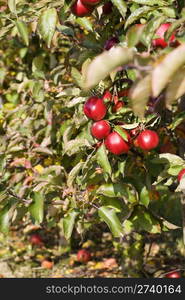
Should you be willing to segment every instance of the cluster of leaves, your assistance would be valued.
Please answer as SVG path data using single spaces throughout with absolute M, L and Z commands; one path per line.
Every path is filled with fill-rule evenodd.
M 115 237 L 121 238 L 133 231 L 160 233 L 164 230 L 176 229 L 180 218 L 179 193 L 184 187 L 184 182 L 177 188 L 176 178 L 179 171 L 185 167 L 184 154 L 184 99 L 185 87 L 184 83 L 185 49 L 185 10 L 183 1 L 132 0 L 128 1 L 112 0 L 113 10 L 110 15 L 103 15 L 102 10 L 103 0 L 90 17 L 77 18 L 70 12 L 70 7 L 74 1 L 61 1 L 43 0 L 39 1 L 9 0 L 0 2 L 0 106 L 0 174 L 1 178 L 0 191 L 0 231 L 7 233 L 10 225 L 24 220 L 26 223 L 30 216 L 35 222 L 52 227 L 58 225 L 66 239 L 70 239 L 74 228 L 80 234 L 103 220 L 108 226 Z M 97 150 L 96 143 L 90 132 L 91 123 L 83 114 L 83 104 L 90 95 L 102 95 L 107 88 L 116 96 L 129 83 L 130 95 L 123 98 L 126 105 L 116 113 L 112 113 L 110 106 L 106 117 L 114 127 L 120 120 L 128 131 L 141 125 L 157 131 L 160 136 L 160 144 L 156 150 L 146 153 L 136 149 L 118 157 L 108 154 L 103 143 Z M 175 30 L 177 47 L 169 46 L 164 49 L 155 49 L 152 44 L 157 28 L 166 21 L 172 24 L 164 36 L 167 41 Z M 105 41 L 113 36 L 118 37 L 120 42 L 118 46 L 103 52 Z M 147 110 L 152 102 L 155 102 L 153 114 Z M 166 200 L 168 204 L 168 211 L 161 213 L 159 207 L 166 207 Z M 174 217 L 174 205 L 178 210 Z M 162 150 L 164 144 L 169 146 Z M 135 26 L 139 23 L 145 26 Z

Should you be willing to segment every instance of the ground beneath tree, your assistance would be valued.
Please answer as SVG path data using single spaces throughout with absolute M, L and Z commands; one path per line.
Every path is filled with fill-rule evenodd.
M 124 278 L 129 276 L 124 271 L 124 264 L 121 258 L 121 248 L 115 243 L 113 248 L 112 237 L 110 233 L 104 232 L 102 236 L 97 238 L 97 240 L 89 239 L 84 240 L 79 247 L 79 241 L 73 241 L 72 245 L 65 244 L 60 237 L 59 240 L 58 233 L 54 230 L 50 230 L 46 232 L 33 226 L 29 226 L 25 229 L 14 228 L 11 232 L 9 236 L 0 235 L 0 278 L 92 278 L 96 277 L 111 278 Z M 180 270 L 184 278 L 185 262 L 185 250 L 180 237 L 166 234 L 163 241 L 159 240 L 157 236 L 148 236 L 145 248 L 143 270 L 142 269 L 143 277 L 163 277 L 165 273 L 171 270 Z M 91 252 L 91 260 L 86 263 L 81 263 L 77 261 L 77 254 L 78 250 L 83 248 Z M 33 232 L 38 232 L 43 237 L 44 243 L 40 246 L 31 245 L 30 241 L 30 237 Z M 43 267 L 43 261 L 51 261 L 48 270 L 48 265 Z

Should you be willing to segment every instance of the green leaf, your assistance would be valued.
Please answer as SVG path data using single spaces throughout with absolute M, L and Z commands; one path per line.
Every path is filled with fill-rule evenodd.
M 63 25 L 57 24 L 57 30 L 58 30 L 63 34 L 67 36 L 70 36 L 74 37 L 74 30 L 70 27 Z
M 144 208 L 139 206 L 134 209 L 134 211 L 128 221 L 131 222 L 131 227 L 136 230 L 143 230 L 153 234 L 157 233 L 161 233 L 161 229 L 159 221 L 148 211 L 143 209 Z M 125 223 L 124 221 L 124 225 L 125 227 Z
M 117 217 L 115 209 L 112 209 L 108 207 L 104 206 L 103 206 L 98 209 L 98 213 L 100 217 L 108 226 L 114 237 L 121 237 L 123 233 L 123 231 L 121 223 L 118 217 Z
M 20 35 L 26 46 L 30 45 L 29 44 L 29 35 L 28 28 L 26 23 L 22 21 L 17 21 L 16 24 L 18 31 Z
M 159 0 L 133 0 L 131 1 L 139 4 L 140 4 L 152 6 L 158 5 L 159 6 L 165 6 L 169 5 L 167 1 Z
M 38 192 L 33 192 L 31 195 L 31 197 L 33 201 L 30 205 L 29 208 L 30 213 L 34 220 L 39 224 L 43 221 L 44 213 L 44 195 L 42 193 Z
M 172 77 L 185 63 L 185 44 L 182 44 L 174 50 L 167 54 L 165 58 L 155 67 L 152 73 L 152 85 L 153 97 L 157 97 L 166 86 L 169 82 Z
M 14 0 L 8 0 L 8 6 L 11 12 L 15 14 L 16 14 L 16 2 L 18 1 Z
M 128 195 L 127 190 L 127 186 L 125 184 L 119 183 L 114 183 L 116 184 L 110 183 L 105 184 L 101 185 L 97 191 L 98 194 L 101 194 L 108 197 L 126 197 L 126 199 Z
M 96 57 L 88 66 L 86 72 L 86 78 L 84 86 L 85 89 L 89 89 L 96 85 L 102 80 L 106 78 L 110 73 L 118 67 L 123 65 L 132 61 L 133 57 L 133 49 L 130 49 L 119 46 L 115 47 L 112 47 L 109 51 L 105 51 L 101 54 Z
M 134 114 L 140 117 L 140 118 L 144 117 L 145 109 L 146 109 L 146 105 L 152 92 L 151 83 L 151 76 L 150 74 L 148 75 L 139 81 L 136 82 L 131 89 L 130 93 L 130 97 L 132 102 L 132 106 Z
M 51 9 L 47 9 L 40 15 L 38 23 L 38 29 L 39 33 L 44 40 L 47 44 L 48 47 L 50 48 L 51 43 L 53 36 L 54 35 L 57 22 L 57 13 L 56 9 L 52 8 Z
M 163 13 L 165 15 L 170 18 L 175 18 L 176 16 L 176 12 L 175 8 L 171 7 L 161 7 L 160 9 Z
M 61 219 L 60 223 L 61 229 L 62 227 L 62 232 L 65 238 L 68 240 L 70 239 L 74 228 L 76 218 L 79 214 L 79 211 L 78 211 L 74 209 L 72 211 L 68 212 L 68 213 L 65 217 Z
M 10 222 L 11 219 L 14 211 L 16 207 L 17 201 L 17 200 L 12 198 L 8 200 L 8 204 L 7 204 L 1 209 L 0 214 L 0 232 L 7 234 L 9 230 Z
M 91 148 L 91 144 L 89 143 L 87 139 L 81 138 L 75 138 L 77 139 L 73 139 L 65 143 L 64 148 L 64 153 L 70 156 L 80 151 L 84 148 L 87 147 L 87 148 Z
M 128 142 L 128 137 L 126 133 L 122 128 L 121 126 L 117 125 L 114 127 L 114 129 L 124 140 Z
M 128 31 L 127 30 L 126 38 L 128 46 L 129 47 L 133 47 L 137 45 L 140 40 L 141 37 L 144 29 L 144 26 L 140 26 L 132 25 L 134 26 L 130 27 Z
M 168 153 L 164 153 L 159 155 L 159 159 L 164 162 L 168 162 L 171 165 L 184 165 L 184 160 L 178 156 L 173 154 Z
M 171 35 L 175 32 L 177 28 L 181 26 L 185 21 L 185 17 L 183 18 L 181 18 L 177 20 L 172 23 L 171 24 L 167 31 L 165 33 L 165 39 L 168 40 L 170 39 Z
M 125 2 L 126 1 L 120 0 L 111 0 L 114 5 L 115 5 L 122 16 L 124 18 L 125 18 L 127 10 L 127 6 Z
M 182 168 L 182 165 L 172 165 L 167 171 L 169 175 L 176 176 L 178 175 Z
M 165 16 L 159 16 L 161 17 L 153 18 L 151 19 L 145 27 L 142 37 L 141 41 L 146 45 L 149 46 L 151 43 L 151 41 L 160 25 L 165 22 L 166 18 Z
M 44 57 L 41 55 L 34 57 L 33 61 L 32 62 L 32 70 L 33 72 L 37 71 L 41 71 L 43 69 L 44 61 Z
M 149 192 L 145 186 L 144 186 L 141 191 L 140 194 L 140 201 L 143 205 L 147 207 L 148 206 L 150 201 Z
M 111 177 L 112 169 L 111 171 L 111 166 L 108 159 L 106 149 L 104 144 L 102 144 L 98 149 L 96 154 L 96 158 L 98 163 L 102 168 L 104 171 L 105 172 L 109 174 Z
M 113 198 L 102 196 L 101 197 L 101 202 L 103 205 L 104 206 L 105 206 L 115 209 L 115 211 L 119 213 L 122 212 L 124 206 L 122 202 L 123 201 L 118 198 Z
M 135 11 L 131 13 L 127 19 L 125 25 L 125 29 L 130 25 L 132 24 L 140 18 L 145 15 L 147 14 L 145 13 L 152 11 L 153 9 L 153 8 L 146 6 L 144 6 L 139 8 L 135 10 L 133 10 Z
M 179 124 L 185 120 L 185 112 L 183 111 L 181 112 L 175 116 L 171 124 L 171 129 L 174 130 Z
M 176 100 L 185 94 L 185 68 L 182 68 L 177 71 L 179 72 L 176 72 L 172 78 L 172 79 L 168 86 L 165 94 L 166 104 L 166 105 L 170 105 Z
M 81 18 L 78 18 L 75 20 L 77 24 L 78 24 L 82 27 L 88 31 L 93 32 L 93 27 L 89 19 L 85 17 Z
M 79 174 L 80 171 L 83 167 L 85 163 L 84 162 L 80 162 L 69 172 L 67 180 L 67 184 L 68 186 L 72 186 L 73 182 L 78 174 Z
M 71 71 L 71 75 L 75 82 L 79 87 L 82 87 L 82 76 L 80 72 L 74 67 L 72 67 Z

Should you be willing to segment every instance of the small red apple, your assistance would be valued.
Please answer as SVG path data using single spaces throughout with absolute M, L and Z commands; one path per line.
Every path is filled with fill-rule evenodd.
M 81 0 L 76 0 L 76 2 L 71 6 L 71 10 L 74 15 L 78 17 L 82 17 L 87 16 L 91 14 L 93 10 L 93 7 L 92 6 L 84 5 Z
M 100 98 L 93 96 L 86 101 L 84 105 L 84 112 L 87 117 L 95 121 L 98 121 L 104 118 L 105 114 L 106 116 L 107 109 L 106 105 L 105 105 L 103 100 Z
M 112 101 L 112 97 L 113 97 L 111 93 L 110 94 L 110 90 L 109 92 L 108 90 L 104 92 L 102 99 L 105 100 Z
M 121 109 L 123 106 L 124 108 L 124 102 L 122 101 L 118 101 L 112 108 L 112 112 L 115 113 Z
M 166 275 L 165 277 L 168 278 L 181 278 L 181 276 L 180 272 L 176 271 L 173 271 L 167 274 Z
M 114 131 L 115 132 L 110 133 L 106 139 L 105 140 L 105 145 L 108 150 L 112 153 L 118 155 L 125 153 L 127 153 L 129 151 L 130 147 L 127 141 L 124 140 L 118 133 Z M 129 142 L 130 138 L 130 137 L 126 130 L 123 129 L 123 130 L 126 134 Z
M 84 249 L 82 249 L 78 251 L 77 256 L 77 260 L 82 263 L 87 263 L 91 258 L 91 254 L 88 250 Z
M 154 131 L 150 130 L 144 130 L 138 135 L 137 140 L 138 144 L 141 149 L 146 150 L 150 150 L 156 147 L 158 147 L 157 146 L 159 142 L 159 138 L 158 134 Z
M 183 177 L 184 179 L 185 173 L 185 169 L 183 169 L 179 172 L 178 177 L 178 181 L 180 182 Z
M 99 140 L 106 138 L 109 134 L 111 130 L 111 128 L 108 121 L 104 120 L 101 120 L 96 122 L 92 125 L 91 130 L 91 132 L 92 136 Z
M 44 259 L 41 264 L 41 267 L 47 269 L 52 269 L 53 267 L 53 262 L 49 260 L 45 259 Z
M 124 89 L 119 92 L 118 93 L 118 97 L 128 97 L 130 89 L 126 88 Z
M 32 245 L 41 246 L 43 245 L 43 241 L 41 236 L 38 234 L 32 234 L 30 238 L 30 242 Z
M 164 23 L 163 25 L 162 23 L 158 29 L 157 28 L 156 35 L 160 37 L 159 38 L 155 38 L 152 42 L 153 47 L 158 47 L 165 48 L 169 45 L 168 44 L 165 40 L 164 38 L 165 34 L 165 33 L 171 25 L 171 23 Z M 170 37 L 169 42 L 174 42 L 175 40 L 175 36 L 173 33 Z

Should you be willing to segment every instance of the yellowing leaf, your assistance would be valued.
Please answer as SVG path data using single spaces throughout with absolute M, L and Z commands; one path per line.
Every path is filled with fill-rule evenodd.
M 34 170 L 40 174 L 42 173 L 44 169 L 42 165 L 36 165 L 34 168 Z
M 89 89 L 96 85 L 118 67 L 132 61 L 134 52 L 133 49 L 129 49 L 124 47 L 118 46 L 116 47 L 112 47 L 109 51 L 105 51 L 94 59 L 87 68 L 86 73 L 86 78 L 84 87 L 85 89 Z
M 177 73 L 176 72 L 172 79 L 167 88 L 166 94 L 165 96 L 166 100 L 166 104 L 169 105 L 173 103 L 173 101 L 177 100 L 179 98 L 184 94 L 185 94 L 185 68 L 182 69 L 180 69 Z
M 157 97 L 166 86 L 169 82 L 172 77 L 179 69 L 179 68 L 185 64 L 185 44 L 182 44 L 174 50 L 169 53 L 162 61 L 162 62 L 157 65 L 154 69 L 152 75 L 152 85 L 153 97 Z
M 142 118 L 144 115 L 146 105 L 152 92 L 151 83 L 151 76 L 150 74 L 148 75 L 139 81 L 135 83 L 131 89 L 130 93 L 130 97 L 132 101 L 132 107 L 135 114 L 136 115 Z

